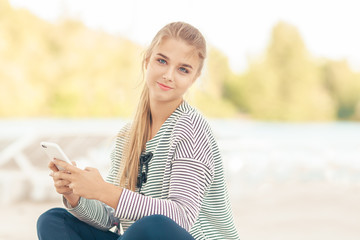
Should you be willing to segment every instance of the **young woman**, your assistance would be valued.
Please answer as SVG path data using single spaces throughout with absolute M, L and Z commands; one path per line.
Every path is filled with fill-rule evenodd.
M 49 210 L 39 217 L 37 227 L 39 239 L 158 239 L 217 239 L 226 240 L 239 238 L 234 225 L 224 175 L 223 165 L 218 147 L 208 123 L 202 116 L 183 99 L 184 94 L 200 75 L 206 55 L 206 43 L 201 33 L 191 25 L 181 22 L 175 22 L 165 26 L 156 35 L 144 55 L 143 64 L 145 83 L 134 120 L 123 128 L 118 135 L 115 148 L 112 154 L 112 164 L 107 180 L 103 180 L 97 169 L 87 168 L 83 170 L 62 161 L 54 160 L 49 165 L 57 192 L 63 195 L 64 204 L 67 209 L 57 208 Z M 55 164 L 62 166 L 65 170 L 59 172 Z

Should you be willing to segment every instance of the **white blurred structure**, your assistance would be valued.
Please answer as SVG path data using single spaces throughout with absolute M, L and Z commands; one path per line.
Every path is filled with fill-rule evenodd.
M 260 186 L 268 184 L 311 182 L 322 182 L 334 184 L 360 184 L 360 142 L 358 138 L 360 134 L 360 124 L 352 123 L 294 124 L 289 124 L 254 122 L 235 120 L 210 120 L 211 124 L 223 157 L 231 196 L 237 199 L 248 186 Z M 12 203 L 20 200 L 43 201 L 58 198 L 58 194 L 54 191 L 47 166 L 49 161 L 40 147 L 40 141 L 48 141 L 58 143 L 71 160 L 75 160 L 80 167 L 89 166 L 96 167 L 105 176 L 110 163 L 109 157 L 113 147 L 113 141 L 117 133 L 126 122 L 122 119 L 104 119 L 64 120 L 37 119 L 33 120 L 0 120 L 0 203 Z
M 97 167 L 104 175 L 109 162 L 109 155 L 111 151 L 112 144 L 112 140 L 116 135 L 117 131 L 121 128 L 123 121 L 102 121 L 99 125 L 99 121 L 94 120 L 80 121 L 65 120 L 59 121 L 44 120 L 18 121 L 1 121 L 0 130 L 0 203 L 4 204 L 8 204 L 22 200 L 42 201 L 51 200 L 59 197 L 55 191 L 49 176 L 50 171 L 47 167 L 49 160 L 40 147 L 40 141 L 46 141 L 55 142 L 59 144 L 70 158 L 75 161 L 81 166 L 90 166 Z

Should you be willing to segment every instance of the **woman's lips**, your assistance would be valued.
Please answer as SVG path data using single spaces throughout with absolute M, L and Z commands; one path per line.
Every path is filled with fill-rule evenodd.
M 167 91 L 173 89 L 170 87 L 165 85 L 158 82 L 157 83 L 162 90 Z

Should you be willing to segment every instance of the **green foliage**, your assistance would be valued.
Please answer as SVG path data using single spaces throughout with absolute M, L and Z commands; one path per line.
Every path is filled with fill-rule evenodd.
M 0 116 L 128 116 L 132 112 L 137 92 L 136 86 L 140 80 L 140 57 L 141 47 L 124 38 L 117 37 L 98 31 L 89 30 L 80 22 L 73 20 L 66 20 L 56 24 L 51 24 L 37 18 L 24 10 L 13 10 L 9 5 L 5 14 L 0 14 L 0 52 L 2 57 L 0 61 Z
M 355 119 L 360 120 L 360 74 L 356 74 L 351 71 L 347 62 L 345 61 L 326 61 L 322 68 L 323 72 L 324 85 L 327 87 L 328 91 L 335 102 L 337 103 L 336 106 L 337 117 L 340 119 Z
M 227 57 L 217 49 L 211 46 L 208 52 L 208 59 L 204 70 L 202 75 L 194 85 L 190 91 L 187 97 L 188 101 L 192 104 L 198 107 L 205 115 L 213 117 L 233 117 L 238 113 L 233 103 L 227 99 L 223 97 L 224 93 L 224 82 L 228 81 L 231 77 L 232 73 L 230 69 Z
M 314 121 L 331 120 L 341 117 L 341 113 L 347 112 L 346 119 L 354 114 L 354 107 L 356 103 L 353 96 L 359 96 L 359 88 L 355 86 L 355 80 L 337 82 L 334 78 L 340 81 L 347 74 L 354 74 L 349 70 L 341 76 L 334 77 L 333 71 L 340 71 L 339 66 L 333 66 L 334 70 L 326 63 L 324 68 L 315 60 L 311 56 L 307 50 L 296 28 L 280 21 L 273 29 L 271 40 L 266 52 L 262 58 L 250 63 L 249 69 L 243 74 L 234 78 L 230 81 L 225 83 L 225 96 L 235 103 L 237 108 L 248 113 L 253 117 L 268 120 L 297 121 Z M 339 109 L 337 109 L 341 95 L 341 99 L 350 98 L 349 94 L 352 96 L 349 104 L 344 100 Z M 346 89 L 340 91 L 341 87 Z
M 79 21 L 68 19 L 52 24 L 39 19 L 25 10 L 13 10 L 7 0 L 0 0 L 0 117 L 28 116 L 99 117 L 130 116 L 137 102 L 141 80 L 141 57 L 142 47 L 124 38 L 88 29 Z M 248 63 L 249 67 L 243 74 L 236 74 L 231 71 L 227 57 L 218 49 L 209 47 L 208 58 L 202 75 L 187 94 L 186 99 L 206 115 L 212 117 L 222 117 L 247 116 L 263 120 L 300 121 L 316 121 L 340 119 L 349 120 L 360 120 L 360 74 L 352 72 L 346 61 L 319 60 L 312 58 L 295 26 L 281 22 L 274 27 L 268 47 L 261 57 Z

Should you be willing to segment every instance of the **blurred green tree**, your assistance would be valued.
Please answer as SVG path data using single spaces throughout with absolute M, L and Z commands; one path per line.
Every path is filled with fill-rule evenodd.
M 263 58 L 250 63 L 249 69 L 242 75 L 225 84 L 226 96 L 236 104 L 238 108 L 247 112 L 253 117 L 261 119 L 292 121 L 325 120 L 334 119 L 334 103 L 332 99 L 323 84 L 319 68 L 315 61 L 313 61 L 302 40 L 300 35 L 295 27 L 283 22 L 279 22 L 274 28 L 272 32 L 270 43 Z
M 199 108 L 205 115 L 213 117 L 232 117 L 236 116 L 237 111 L 234 104 L 228 99 L 224 97 L 224 83 L 230 79 L 233 75 L 228 62 L 228 58 L 219 50 L 213 46 L 209 46 L 207 61 L 204 67 L 203 73 L 199 80 L 194 85 L 187 98 L 191 103 Z
M 331 96 L 336 103 L 336 108 L 337 118 L 343 120 L 347 119 L 360 120 L 360 114 L 359 110 L 360 106 L 360 75 L 353 72 L 350 68 L 346 60 L 340 61 L 334 61 L 328 60 L 323 64 L 324 85 L 327 86 L 329 93 L 330 91 Z
M 131 114 L 140 76 L 140 57 L 141 47 L 124 38 L 107 34 L 103 32 L 88 29 L 79 21 L 68 19 L 61 21 L 57 24 L 48 23 L 36 17 L 25 10 L 16 10 L 11 8 L 7 1 L 1 0 L 0 31 L 0 51 L 1 55 L 0 62 L 0 116 L 127 116 Z

